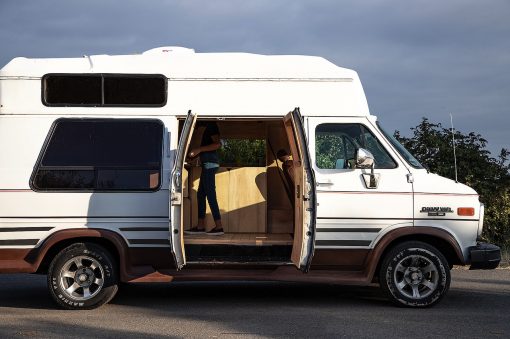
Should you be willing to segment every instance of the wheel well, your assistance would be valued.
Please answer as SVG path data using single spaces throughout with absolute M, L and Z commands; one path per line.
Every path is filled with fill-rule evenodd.
M 51 262 L 56 255 L 65 248 L 73 244 L 78 243 L 84 243 L 84 242 L 97 244 L 105 248 L 112 256 L 119 267 L 120 263 L 120 257 L 119 252 L 113 243 L 107 239 L 103 238 L 93 237 L 82 237 L 78 238 L 72 238 L 63 240 L 56 243 L 47 251 L 38 268 L 36 274 L 47 274 Z
M 401 237 L 392 241 L 384 250 L 382 254 L 378 259 L 378 263 L 375 272 L 373 280 L 378 279 L 378 273 L 380 269 L 382 263 L 385 257 L 390 250 L 396 246 L 404 242 L 409 241 L 420 241 L 428 244 L 436 248 L 440 252 L 444 255 L 449 264 L 450 268 L 457 264 L 463 264 L 458 257 L 456 252 L 452 245 L 445 240 L 431 235 L 418 234 L 414 234 Z

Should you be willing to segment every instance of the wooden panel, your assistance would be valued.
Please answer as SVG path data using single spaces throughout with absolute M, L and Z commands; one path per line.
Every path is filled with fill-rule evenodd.
M 292 208 L 290 200 L 285 187 L 286 181 L 284 174 L 281 168 L 276 166 L 276 161 L 272 165 L 267 168 L 268 206 L 269 209 L 290 209 Z M 294 192 L 294 186 L 287 185 L 290 192 Z
M 281 168 L 281 162 L 275 160 L 275 154 L 281 149 L 291 153 L 287 136 L 284 129 L 284 125 L 282 121 L 268 123 L 267 146 L 267 155 L 268 160 L 267 165 L 267 198 L 268 220 L 267 229 L 269 233 L 293 233 L 294 226 L 293 221 L 293 208 L 287 193 L 285 185 L 287 185 L 290 192 L 294 193 L 294 187 L 289 185 L 286 180 L 283 172 Z
M 183 198 L 183 229 L 186 230 L 191 228 L 192 227 L 191 222 L 191 209 L 190 211 L 191 203 L 190 198 Z
M 250 167 L 234 168 L 229 170 L 220 167 L 216 175 L 216 192 L 224 229 L 227 232 L 266 232 L 267 218 L 267 205 L 266 200 L 267 188 L 265 167 Z M 192 214 L 192 222 L 195 226 L 198 220 L 197 201 L 197 194 L 201 169 L 195 166 L 192 171 L 193 183 L 190 193 Z M 207 203 L 206 216 L 206 230 L 214 228 L 214 221 L 210 212 L 210 209 Z
M 189 171 L 187 166 L 183 169 L 182 174 L 182 184 L 183 196 L 184 198 L 189 197 Z
M 294 181 L 295 181 L 296 192 L 294 210 L 294 240 L 293 249 L 291 255 L 291 260 L 297 267 L 299 265 L 303 243 L 304 227 L 304 203 L 302 197 L 304 182 L 304 172 L 301 160 L 301 155 L 299 151 L 302 148 L 298 144 L 299 140 L 296 141 L 293 122 L 291 117 L 292 113 L 289 113 L 284 120 L 285 131 L 289 140 L 289 144 L 293 160 Z
M 229 222 L 228 232 L 266 232 L 267 216 L 267 204 L 266 200 L 267 194 L 266 171 L 266 167 L 244 167 L 230 170 L 230 184 L 229 195 L 230 195 L 228 216 Z
M 294 225 L 293 219 L 294 213 L 292 209 L 268 209 L 268 233 L 293 233 Z

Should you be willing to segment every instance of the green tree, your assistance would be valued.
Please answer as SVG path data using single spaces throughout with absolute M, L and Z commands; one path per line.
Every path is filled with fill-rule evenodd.
M 455 140 L 457 160 L 458 178 L 459 182 L 467 184 L 480 194 L 480 200 L 485 204 L 484 235 L 486 239 L 502 246 L 510 246 L 510 166 L 509 161 L 510 152 L 503 148 L 497 158 L 493 158 L 486 148 L 488 142 L 479 134 L 472 132 L 465 134 L 455 130 Z M 450 129 L 443 128 L 440 123 L 431 123 L 427 118 L 423 118 L 421 122 L 415 127 L 411 128 L 412 137 L 404 137 L 397 130 L 394 135 L 421 163 L 428 167 L 430 171 L 455 180 L 453 149 L 452 144 L 452 134 Z
M 222 146 L 219 150 L 220 165 L 224 166 L 265 166 L 266 162 L 266 142 L 262 139 L 222 139 Z

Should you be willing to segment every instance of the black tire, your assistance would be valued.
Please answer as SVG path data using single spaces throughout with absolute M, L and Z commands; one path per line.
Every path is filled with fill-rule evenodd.
M 400 244 L 391 249 L 384 258 L 379 273 L 379 279 L 380 285 L 383 291 L 390 300 L 398 306 L 419 308 L 432 306 L 440 301 L 448 291 L 451 278 L 449 265 L 444 255 L 431 245 L 417 241 L 408 241 Z
M 47 280 L 49 290 L 51 296 L 58 305 L 63 308 L 72 310 L 81 309 L 91 309 L 96 308 L 110 301 L 115 295 L 118 289 L 118 271 L 116 262 L 108 251 L 101 246 L 91 243 L 76 243 L 64 249 L 53 258 L 48 271 Z

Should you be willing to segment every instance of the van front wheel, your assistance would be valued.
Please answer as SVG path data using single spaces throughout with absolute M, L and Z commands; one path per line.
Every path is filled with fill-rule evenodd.
M 440 301 L 443 296 L 447 293 L 450 283 L 450 272 L 448 263 L 444 256 L 434 247 L 425 243 L 416 241 L 402 243 L 390 250 L 383 260 L 379 274 L 381 288 L 392 302 L 400 306 L 413 307 L 426 307 L 431 306 Z
M 76 243 L 62 250 L 53 260 L 49 268 L 47 280 L 50 293 L 52 297 L 59 306 L 66 309 L 90 309 L 98 307 L 110 301 L 114 296 L 118 289 L 117 266 L 110 253 L 105 249 L 98 245 L 90 243 Z

